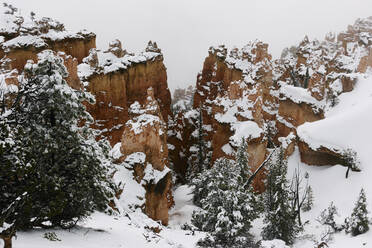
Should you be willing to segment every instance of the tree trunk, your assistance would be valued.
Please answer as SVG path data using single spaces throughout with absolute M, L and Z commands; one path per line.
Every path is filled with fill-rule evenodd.
M 12 237 L 3 237 L 5 236 L 1 237 L 3 239 L 4 243 L 4 248 L 12 248 Z
M 348 168 L 346 174 L 346 180 L 348 178 L 349 172 L 351 168 L 351 166 L 348 166 Z

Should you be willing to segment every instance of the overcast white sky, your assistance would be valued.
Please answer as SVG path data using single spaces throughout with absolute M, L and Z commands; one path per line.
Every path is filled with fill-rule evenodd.
M 106 49 L 109 41 L 117 38 L 121 40 L 124 48 L 133 52 L 138 52 L 144 49 L 148 40 L 155 40 L 164 53 L 165 64 L 168 69 L 168 83 L 172 91 L 178 86 L 183 86 L 195 83 L 197 74 L 202 68 L 202 64 L 211 45 L 225 44 L 229 46 L 242 46 L 250 40 L 259 39 L 270 44 L 269 48 L 274 57 L 279 56 L 283 48 L 296 44 L 307 34 L 311 38 L 317 38 L 322 39 L 326 33 L 330 31 L 337 32 L 345 30 L 347 25 L 353 23 L 359 17 L 367 17 L 372 15 L 372 0 L 7 0 L 25 11 L 33 11 L 40 15 L 52 17 L 64 23 L 67 28 L 75 31 L 85 28 L 97 34 L 97 45 L 99 49 Z

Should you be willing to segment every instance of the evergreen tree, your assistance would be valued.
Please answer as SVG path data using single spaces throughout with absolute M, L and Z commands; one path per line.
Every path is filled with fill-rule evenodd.
M 303 88 L 307 89 L 308 88 L 310 76 L 309 75 L 309 68 L 307 68 L 306 73 L 304 80 Z
M 190 181 L 203 171 L 207 169 L 209 164 L 210 159 L 209 159 L 207 146 L 204 138 L 206 135 L 204 131 L 203 117 L 202 112 L 202 106 L 199 106 L 198 113 L 198 118 L 196 122 L 197 137 L 196 144 L 196 157 L 194 156 L 190 157 L 190 162 L 186 176 L 187 180 Z
M 248 152 L 247 151 L 248 146 L 247 143 L 243 137 L 242 140 L 242 141 L 236 152 L 235 159 L 237 165 L 240 172 L 240 176 L 241 182 L 239 183 L 245 183 L 253 173 L 252 172 L 248 162 L 249 156 Z
M 205 183 L 203 188 L 207 189 L 205 196 L 200 201 L 200 205 L 203 211 L 199 212 L 194 212 L 192 222 L 196 227 L 203 231 L 209 232 L 210 236 L 199 242 L 199 245 L 205 247 L 251 247 L 252 240 L 249 234 L 249 230 L 252 226 L 252 221 L 257 218 L 259 213 L 256 204 L 255 197 L 251 190 L 245 190 L 239 182 L 242 180 L 239 166 L 234 161 L 225 159 L 219 159 L 210 170 L 201 173 L 197 178 L 205 177 L 209 180 L 202 179 Z
M 194 193 L 193 199 L 193 203 L 197 206 L 201 207 L 201 200 L 207 197 L 208 193 L 209 193 L 209 189 L 207 186 L 211 181 L 211 179 L 213 175 L 212 170 L 205 170 L 203 173 L 195 175 L 196 176 L 192 178 L 190 182 L 190 185 L 194 187 L 193 190 L 193 195 Z
M 28 63 L 25 68 L 25 78 L 20 82 L 18 94 L 5 114 L 0 116 L 0 128 L 7 131 L 1 133 L 4 142 L 0 142 L 0 176 L 3 183 L 0 186 L 0 205 L 1 219 L 0 226 L 10 226 L 15 230 L 21 230 L 34 227 L 57 226 L 64 228 L 69 228 L 75 225 L 77 221 L 85 217 L 95 210 L 104 210 L 112 193 L 112 184 L 108 176 L 108 171 L 111 165 L 108 153 L 110 146 L 106 140 L 96 141 L 96 132 L 89 127 L 92 119 L 82 102 L 86 101 L 93 102 L 94 98 L 88 93 L 72 89 L 66 82 L 67 71 L 63 63 L 63 59 L 54 55 L 52 51 L 44 51 L 39 56 L 39 60 L 37 64 Z
M 198 173 L 202 172 L 205 168 L 204 168 L 206 157 L 206 145 L 204 139 L 205 133 L 204 135 L 203 122 L 202 108 L 200 105 L 199 109 L 198 122 L 198 140 L 197 147 L 198 145 L 197 164 L 197 171 Z
M 302 211 L 306 212 L 310 211 L 313 205 L 314 198 L 313 193 L 311 186 L 308 186 L 307 191 L 307 195 L 305 200 L 302 206 Z
M 365 192 L 362 188 L 358 199 L 356 203 L 350 218 L 346 221 L 346 227 L 347 227 L 346 231 L 351 233 L 354 236 L 365 233 L 369 230 L 369 223 L 367 207 L 367 202 Z
M 330 226 L 333 230 L 333 232 L 337 232 L 342 230 L 342 227 L 338 224 L 336 223 L 335 219 L 335 215 L 338 215 L 338 211 L 336 207 L 333 202 L 331 202 L 328 208 L 323 210 L 320 215 L 317 219 L 317 221 L 323 225 L 325 225 Z
M 284 152 L 282 148 L 276 150 L 268 164 L 268 172 L 266 186 L 266 190 L 263 195 L 264 203 L 264 227 L 262 233 L 263 238 L 267 240 L 280 239 L 289 244 L 293 243 L 293 241 L 300 229 L 296 221 L 295 214 L 290 205 L 290 195 L 288 182 L 286 178 L 287 172 L 287 162 L 284 158 Z

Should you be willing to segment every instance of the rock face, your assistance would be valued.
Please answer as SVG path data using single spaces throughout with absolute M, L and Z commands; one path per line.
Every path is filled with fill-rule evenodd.
M 50 49 L 63 58 L 69 74 L 67 81 L 72 88 L 82 90 L 88 90 L 96 96 L 96 105 L 87 105 L 88 110 L 96 121 L 94 126 L 101 130 L 103 135 L 109 139 L 112 145 L 122 141 L 123 145 L 122 150 L 127 165 L 132 165 L 137 182 L 144 186 L 145 192 L 144 212 L 153 219 L 160 220 L 165 226 L 168 222 L 168 210 L 172 204 L 171 185 L 171 174 L 169 168 L 167 141 L 167 126 L 168 118 L 172 116 L 170 109 L 171 98 L 167 85 L 167 76 L 161 52 L 156 43 L 150 42 L 145 51 L 138 55 L 131 54 L 122 48 L 121 42 L 117 40 L 110 43 L 107 51 L 101 52 L 95 48 L 95 35 L 86 31 L 74 33 L 65 30 L 64 25 L 49 18 L 38 18 L 34 15 L 24 16 L 15 7 L 9 6 L 0 6 L 0 76 L 1 90 L 6 90 L 5 94 L 15 94 L 18 83 L 18 75 L 22 73 L 24 66 L 29 59 L 37 61 L 37 55 L 41 50 Z M 131 161 L 133 154 L 140 154 L 141 163 Z
M 120 42 L 116 41 L 111 43 L 109 50 L 104 52 L 95 50 L 91 50 L 90 54 L 79 67 L 79 75 L 85 83 L 87 90 L 94 94 L 96 98 L 96 104 L 88 106 L 88 110 L 96 120 L 94 127 L 102 130 L 102 135 L 106 136 L 112 145 L 119 143 L 123 132 L 125 122 L 129 119 L 128 110 L 129 106 L 137 101 L 143 105 L 146 98 L 146 91 L 149 87 L 153 88 L 155 98 L 159 103 L 163 119 L 167 123 L 169 116 L 172 116 L 170 108 L 171 101 L 170 94 L 167 84 L 167 78 L 166 69 L 163 63 L 163 56 L 160 51 L 155 49 L 150 44 L 146 51 L 137 56 L 123 52 Z
M 195 143 L 198 135 L 196 129 L 200 112 L 203 120 L 204 137 L 211 157 L 211 167 L 215 160 L 221 157 L 234 158 L 234 152 L 244 138 L 248 143 L 248 153 L 251 155 L 249 159 L 253 171 L 262 163 L 266 156 L 267 139 L 264 130 L 264 113 L 265 98 L 272 84 L 272 72 L 271 57 L 267 52 L 268 45 L 258 41 L 249 44 L 241 49 L 233 49 L 229 54 L 224 46 L 210 48 L 209 55 L 205 60 L 202 72 L 198 77 L 193 102 L 193 109 L 180 113 L 176 117 L 176 125 L 178 129 L 170 136 L 179 140 L 181 147 L 180 157 L 187 159 L 187 165 L 180 163 L 175 164 L 176 172 L 185 173 L 195 159 L 196 153 Z M 258 177 L 255 186 L 257 190 L 262 191 L 262 178 Z
M 13 7 L 10 6 L 6 7 L 1 7 L 0 10 L 2 16 L 0 32 L 0 59 L 5 57 L 11 59 L 11 68 L 22 71 L 28 59 L 36 61 L 38 53 L 46 49 L 63 52 L 77 59 L 78 63 L 81 63 L 84 57 L 88 56 L 90 48 L 96 48 L 95 34 L 86 31 L 82 31 L 77 33 L 70 32 L 65 30 L 64 25 L 57 21 L 46 17 L 40 18 L 33 16 L 27 16 L 21 15 L 19 11 Z
M 316 149 L 312 149 L 307 143 L 303 141 L 299 141 L 298 144 L 301 156 L 301 161 L 309 165 L 315 165 L 319 166 L 324 165 L 338 165 L 336 164 L 344 165 L 344 161 L 341 154 L 340 153 L 327 148 L 322 146 Z
M 167 141 L 167 126 L 164 120 L 152 88 L 147 88 L 147 96 L 143 105 L 136 101 L 129 107 L 129 120 L 126 122 L 121 142 L 121 151 L 124 161 L 134 154 L 142 153 L 144 158 L 141 162 L 134 165 L 133 169 L 138 183 L 144 180 L 144 186 L 146 190 L 144 211 L 150 217 L 155 220 L 160 220 L 164 225 L 168 225 L 168 210 L 173 204 L 171 188 L 171 173 L 169 167 Z
M 242 49 L 233 48 L 230 52 L 223 46 L 209 49 L 209 55 L 205 60 L 201 74 L 198 75 L 192 108 L 186 108 L 182 111 L 178 111 L 171 126 L 170 139 L 175 140 L 171 158 L 177 172 L 183 177 L 194 162 L 196 151 L 198 117 L 200 111 L 203 118 L 204 137 L 208 147 L 211 159 L 211 166 L 218 157 L 233 158 L 242 137 L 248 141 L 248 151 L 250 155 L 250 164 L 253 171 L 263 161 L 267 153 L 267 149 L 280 145 L 284 147 L 286 157 L 293 153 L 295 146 L 299 146 L 302 160 L 312 165 L 341 164 L 341 153 L 323 147 L 313 150 L 297 136 L 297 128 L 307 122 L 312 122 L 324 119 L 324 110 L 335 105 L 339 94 L 353 90 L 356 80 L 356 75 L 366 72 L 372 65 L 372 17 L 365 19 L 359 19 L 344 32 L 337 35 L 331 33 L 327 35 L 323 41 L 309 40 L 306 36 L 299 45 L 284 50 L 280 59 L 273 61 L 267 51 L 268 45 L 258 41 L 250 43 Z M 262 190 L 262 185 L 255 184 L 256 189 Z

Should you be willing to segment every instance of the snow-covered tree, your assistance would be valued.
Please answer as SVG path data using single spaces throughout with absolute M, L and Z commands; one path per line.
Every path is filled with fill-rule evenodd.
M 207 152 L 206 146 L 204 138 L 205 135 L 203 127 L 203 119 L 202 108 L 200 105 L 199 109 L 198 122 L 198 127 L 197 125 L 198 131 L 198 141 L 197 145 L 198 149 L 197 158 L 197 171 L 198 173 L 202 172 L 205 168 L 205 164 L 207 156 L 206 154 Z
M 360 162 L 357 155 L 356 151 L 353 150 L 349 148 L 345 150 L 344 150 L 342 154 L 342 161 L 343 165 L 347 166 L 348 169 L 347 169 L 345 177 L 348 178 L 348 177 L 350 170 L 353 171 L 359 171 L 361 170 L 360 166 Z
M 235 157 L 235 161 L 237 165 L 240 172 L 240 178 L 242 181 L 240 182 L 244 184 L 252 175 L 253 174 L 249 165 L 249 155 L 247 151 L 248 146 L 247 143 L 244 138 L 243 138 L 241 143 L 237 150 Z
M 25 67 L 25 78 L 20 82 L 18 94 L 7 111 L 0 118 L 0 127 L 8 132 L 1 133 L 5 136 L 0 143 L 0 176 L 2 181 L 10 184 L 0 184 L 0 213 L 8 213 L 1 216 L 2 221 L 1 225 L 13 226 L 17 230 L 31 228 L 37 226 L 58 226 L 65 228 L 75 225 L 78 220 L 85 217 L 96 209 L 104 210 L 112 193 L 112 184 L 107 173 L 111 165 L 108 153 L 110 146 L 106 140 L 96 141 L 96 132 L 88 126 L 93 121 L 82 102 L 86 101 L 93 102 L 94 98 L 88 93 L 72 89 L 67 83 L 65 79 L 68 75 L 62 59 L 51 51 L 45 51 L 39 54 L 38 64 L 28 63 Z
M 302 208 L 302 211 L 306 212 L 310 211 L 313 205 L 314 200 L 313 191 L 311 187 L 312 186 L 308 186 L 307 191 L 307 195 L 305 200 L 303 204 L 301 210 Z
M 328 208 L 323 210 L 320 215 L 317 219 L 318 222 L 323 225 L 326 225 L 332 228 L 332 232 L 337 232 L 342 230 L 342 226 L 336 223 L 335 216 L 339 215 L 338 214 L 338 211 L 336 206 L 335 206 L 333 202 L 331 202 Z
M 289 184 L 286 178 L 287 172 L 287 161 L 284 157 L 284 153 L 283 149 L 277 149 L 270 160 L 267 168 L 268 172 L 266 184 L 266 190 L 263 195 L 264 213 L 264 225 L 262 233 L 262 237 L 266 240 L 280 239 L 285 241 L 287 244 L 291 244 L 296 236 L 300 229 L 296 221 L 296 215 L 291 207 L 290 200 Z
M 198 176 L 208 178 L 208 180 L 203 179 L 204 183 L 205 195 L 200 201 L 200 206 L 203 210 L 199 212 L 194 212 L 192 222 L 196 227 L 203 231 L 209 232 L 210 236 L 198 243 L 202 247 L 249 247 L 252 242 L 249 232 L 252 225 L 252 221 L 257 218 L 259 213 L 257 209 L 255 197 L 251 190 L 246 190 L 241 183 L 240 169 L 234 161 L 226 159 L 219 159 L 210 170 L 205 171 Z
M 295 215 L 296 218 L 299 225 L 302 226 L 301 211 L 302 208 L 306 201 L 307 201 L 308 204 L 312 204 L 312 198 L 310 199 L 309 192 L 311 188 L 308 184 L 309 173 L 305 173 L 303 177 L 302 174 L 300 170 L 300 168 L 296 168 L 293 175 L 289 191 L 290 193 L 290 199 L 292 210 Z M 303 186 L 304 180 L 305 179 L 306 184 L 307 185 Z M 307 205 L 307 206 L 311 208 L 311 205 Z
M 190 181 L 203 171 L 207 169 L 209 166 L 210 159 L 209 158 L 209 154 L 205 140 L 205 136 L 206 136 L 204 129 L 203 118 L 203 110 L 202 106 L 199 106 L 197 119 L 196 122 L 196 130 L 197 134 L 196 145 L 196 153 L 194 158 L 194 156 L 190 157 L 190 163 L 188 167 L 187 175 L 186 176 L 188 181 Z
M 351 233 L 354 236 L 365 233 L 369 230 L 369 223 L 367 206 L 367 202 L 365 193 L 364 189 L 361 189 L 358 200 L 357 201 L 354 208 L 350 218 L 349 218 L 345 221 L 346 223 L 346 231 Z

